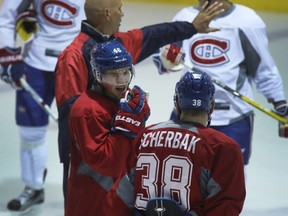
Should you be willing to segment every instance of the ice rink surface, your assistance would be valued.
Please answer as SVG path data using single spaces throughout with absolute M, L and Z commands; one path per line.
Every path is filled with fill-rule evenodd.
M 241 216 L 288 216 L 288 139 L 284 139 L 278 138 L 278 126 L 276 121 L 262 112 L 256 110 L 253 143 L 253 149 L 251 159 L 247 169 L 247 195 L 244 208 Z M 5 216 L 16 215 L 6 210 L 6 205 L 9 200 L 22 191 L 24 186 L 20 179 L 19 146 L 19 140 L 18 133 L 14 118 L 14 108 L 15 95 L 14 90 L 2 82 L 0 84 L 0 97 L 1 101 L 0 112 L 0 216 Z M 159 75 L 150 58 L 136 65 L 136 76 L 131 85 L 139 85 L 149 92 L 149 101 L 152 111 L 148 124 L 166 120 L 169 116 L 173 106 L 173 97 L 174 87 L 181 74 L 179 73 L 164 75 Z M 57 125 L 51 118 L 47 136 L 49 144 L 48 173 L 45 190 L 46 196 L 45 203 L 32 209 L 32 211 L 21 215 L 32 216 L 63 216 L 62 177 L 62 167 L 59 162 L 57 144 Z M 259 15 L 263 18 L 267 25 L 271 53 L 277 64 L 282 76 L 285 88 L 286 96 L 288 96 L 288 14 L 278 14 L 258 11 Z M 179 5 L 156 5 L 126 3 L 123 8 L 125 15 L 122 20 L 121 31 L 125 31 L 133 28 L 137 28 L 156 23 L 170 21 L 175 13 L 180 10 L 183 6 Z M 271 105 L 267 103 L 264 97 L 255 91 L 255 96 L 254 100 L 267 108 L 271 108 Z M 55 102 L 51 109 L 56 113 Z

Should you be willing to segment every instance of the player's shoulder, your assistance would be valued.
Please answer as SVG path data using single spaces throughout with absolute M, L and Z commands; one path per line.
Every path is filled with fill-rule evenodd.
M 244 15 L 254 15 L 256 14 L 255 10 L 251 8 L 244 5 L 239 4 L 235 3 L 234 4 L 234 5 L 239 12 L 243 12 L 248 13 Z
M 265 27 L 265 24 L 262 18 L 257 14 L 255 10 L 244 5 L 238 4 L 234 4 L 232 10 L 231 14 L 233 18 L 232 20 L 231 18 L 231 22 L 237 22 L 237 24 L 240 28 L 242 26 L 253 27 L 251 28 L 255 27 L 260 28 Z
M 91 92 L 88 90 L 79 95 L 79 96 L 74 103 L 71 108 L 70 115 L 71 119 L 74 118 L 85 118 L 89 116 L 92 116 L 92 112 L 95 108 L 96 104 L 97 104 L 93 97 L 91 96 Z
M 77 116 L 81 118 L 85 116 L 101 116 L 105 115 L 106 116 L 110 114 L 108 113 L 115 113 L 117 109 L 118 105 L 118 103 L 95 91 L 91 89 L 92 90 L 87 90 L 84 92 L 80 94 L 80 95 L 73 105 L 71 110 L 71 114 L 73 111 L 75 116 Z
M 81 108 L 88 107 L 92 104 L 89 104 L 92 102 L 92 98 L 89 95 L 89 90 L 87 90 L 83 92 L 79 94 L 78 93 L 78 97 L 75 101 L 72 108 L 79 107 Z M 86 103 L 88 104 L 85 104 Z
M 187 13 L 194 14 L 192 13 L 198 14 L 200 10 L 200 7 L 198 6 L 188 6 L 186 7 L 182 7 L 184 8 L 180 9 L 178 13 L 180 14 Z
M 79 33 L 76 37 L 61 53 L 59 57 L 59 58 L 63 58 L 66 57 L 71 58 L 71 56 L 76 55 L 82 55 L 82 49 L 85 44 L 85 43 L 89 38 L 90 37 L 83 33 Z
M 204 129 L 199 129 L 200 132 L 202 137 L 206 140 L 207 144 L 212 145 L 212 146 L 215 145 L 217 146 L 220 145 L 228 147 L 229 146 L 233 148 L 234 147 L 238 148 L 239 146 L 240 145 L 236 143 L 235 140 L 234 140 L 225 134 L 221 132 L 211 128 L 202 128 Z
M 190 7 L 185 7 L 181 9 L 181 10 L 177 12 L 173 18 L 173 21 L 187 21 L 192 22 L 192 20 L 196 17 L 199 12 L 199 7 L 195 6 L 188 6 Z

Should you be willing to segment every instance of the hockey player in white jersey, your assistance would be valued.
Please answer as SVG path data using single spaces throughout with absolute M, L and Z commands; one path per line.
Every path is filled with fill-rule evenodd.
M 218 0 L 218 2 L 222 2 L 225 12 L 211 22 L 209 26 L 222 29 L 221 31 L 205 34 L 197 34 L 192 38 L 162 48 L 161 52 L 154 55 L 153 59 L 160 73 L 175 71 L 179 71 L 183 67 L 182 60 L 196 71 L 204 71 L 214 78 L 221 81 L 231 88 L 236 90 L 249 98 L 253 98 L 253 94 L 252 83 L 254 83 L 258 91 L 262 93 L 270 103 L 274 104 L 274 110 L 282 116 L 288 116 L 288 105 L 285 98 L 281 78 L 276 65 L 268 49 L 268 42 L 265 24 L 259 16 L 251 9 L 242 5 L 235 4 L 227 0 Z M 253 108 L 249 104 L 234 96 L 220 87 L 216 87 L 216 104 L 211 123 L 211 127 L 225 133 L 237 141 L 240 145 L 243 153 L 245 165 L 248 164 L 251 152 L 251 143 L 253 127 Z M 199 0 L 199 5 L 183 8 L 174 16 L 173 21 L 180 21 L 191 20 L 196 16 L 199 10 L 199 6 L 203 4 L 205 0 Z M 288 125 L 279 124 L 279 136 L 288 138 Z M 177 118 L 176 114 L 172 112 L 171 118 Z M 216 0 L 210 0 L 211 4 Z
M 85 0 L 71 1 L 73 0 L 61 0 L 57 1 L 47 0 L 5 0 L 0 9 L 0 33 L 1 37 L 0 44 L 0 71 L 1 79 L 17 88 L 16 95 L 16 122 L 19 129 L 20 143 L 21 178 L 25 186 L 23 192 L 17 197 L 8 202 L 7 209 L 14 211 L 23 211 L 35 204 L 44 202 L 44 179 L 46 167 L 47 155 L 47 145 L 46 134 L 49 120 L 47 114 L 19 84 L 19 79 L 23 76 L 30 85 L 43 99 L 46 104 L 50 106 L 54 98 L 54 72 L 58 54 L 77 36 L 80 30 L 81 21 L 85 19 L 84 8 L 84 4 Z M 22 53 L 18 47 L 15 38 L 16 33 L 15 28 L 24 39 L 30 38 L 26 44 Z M 35 37 L 29 37 L 32 33 Z M 33 9 L 33 11 L 27 10 L 28 9 Z M 36 17 L 32 16 L 36 13 Z

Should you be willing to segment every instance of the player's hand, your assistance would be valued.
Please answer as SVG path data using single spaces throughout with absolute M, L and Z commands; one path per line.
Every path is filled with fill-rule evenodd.
M 159 74 L 163 75 L 161 74 L 166 74 L 170 72 L 167 68 L 164 67 L 166 66 L 164 66 L 159 54 L 160 53 L 155 53 L 157 54 L 153 54 L 152 57 L 153 62 L 157 68 L 159 73 Z
M 218 31 L 221 29 L 217 28 L 211 28 L 209 27 L 209 23 L 216 17 L 220 14 L 224 12 L 224 10 L 222 7 L 223 3 L 220 3 L 216 2 L 211 5 L 207 7 L 207 6 L 209 3 L 207 0 L 201 7 L 201 8 L 198 14 L 192 22 L 198 33 L 206 33 Z
M 182 47 L 178 46 L 175 44 L 171 44 L 164 46 L 162 49 L 161 55 L 162 57 L 162 61 L 169 62 L 170 64 L 170 68 L 174 68 L 179 65 L 180 65 L 183 60 L 184 60 L 185 56 L 185 55 L 184 51 Z
M 171 44 L 164 46 L 161 50 L 160 56 L 156 54 L 156 55 L 153 56 L 153 61 L 154 63 L 157 67 L 160 74 L 163 74 L 171 72 L 178 72 L 182 70 L 183 68 L 183 64 L 182 66 L 181 62 L 184 61 L 185 55 L 184 51 L 182 47 L 175 44 Z
M 274 109 L 274 113 L 275 112 L 280 115 L 284 117 L 288 118 L 288 103 L 283 103 L 285 104 L 276 105 Z M 279 137 L 288 138 L 288 124 L 284 124 L 279 122 Z
M 13 48 L 5 47 L 0 49 L 0 79 L 9 84 L 14 88 L 17 88 L 21 86 L 19 82 L 20 79 L 23 75 L 22 63 L 22 59 L 21 48 Z
M 32 35 L 37 33 L 38 31 L 36 15 L 36 12 L 33 10 L 28 10 L 19 14 L 16 19 L 16 31 L 22 40 L 25 41 L 29 40 L 32 36 Z
M 122 131 L 125 135 L 130 137 L 135 138 L 140 131 L 144 128 L 147 120 L 150 115 L 150 108 L 147 102 L 146 96 L 144 91 L 138 86 L 134 86 L 132 90 L 126 91 L 119 103 L 119 109 L 115 117 L 114 124 L 111 131 Z

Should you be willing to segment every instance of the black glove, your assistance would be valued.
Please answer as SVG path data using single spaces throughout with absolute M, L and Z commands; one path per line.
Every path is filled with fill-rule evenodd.
M 288 118 L 288 103 L 284 103 L 286 104 L 280 104 L 282 105 L 275 106 L 274 111 L 275 112 L 283 117 L 284 117 Z M 288 124 L 284 124 L 279 122 L 279 137 L 281 137 L 288 138 Z
M 16 31 L 21 39 L 24 41 L 25 41 L 29 40 L 32 36 L 32 35 L 37 33 L 38 31 L 36 15 L 36 12 L 33 10 L 26 10 L 18 15 L 16 19 Z
M 148 201 L 146 208 L 146 215 L 153 216 L 163 215 L 164 216 L 191 216 L 191 214 L 183 212 L 177 202 L 171 199 L 167 198 L 156 197 L 158 198 L 153 198 Z

